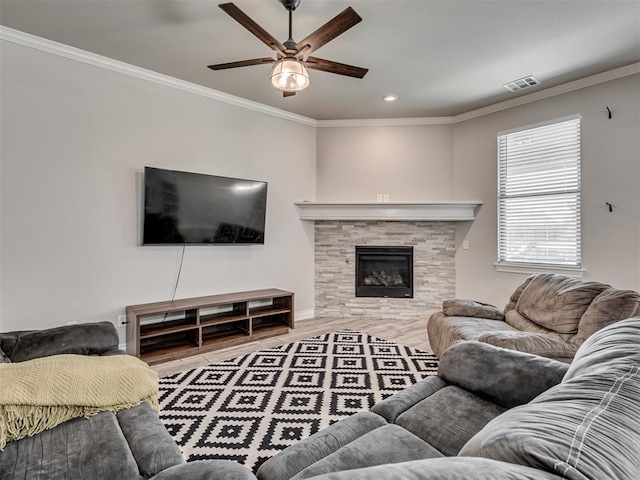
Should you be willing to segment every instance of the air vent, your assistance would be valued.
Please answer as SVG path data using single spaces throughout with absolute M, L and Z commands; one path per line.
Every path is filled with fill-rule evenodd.
M 540 82 L 532 76 L 528 76 L 512 81 L 503 86 L 512 92 L 516 92 L 540 84 Z

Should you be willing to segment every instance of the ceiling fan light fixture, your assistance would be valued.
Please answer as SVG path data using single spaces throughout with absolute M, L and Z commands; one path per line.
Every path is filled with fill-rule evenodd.
M 294 92 L 302 90 L 306 88 L 310 85 L 310 77 L 307 69 L 300 61 L 295 58 L 285 58 L 276 62 L 272 69 L 270 77 L 270 82 L 273 87 L 280 90 L 288 92 Z

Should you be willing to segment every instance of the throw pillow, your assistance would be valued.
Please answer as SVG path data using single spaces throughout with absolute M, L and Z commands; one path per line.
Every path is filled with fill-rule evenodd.
M 443 313 L 447 316 L 461 316 L 483 318 L 495 320 L 504 320 L 504 313 L 495 306 L 472 300 L 451 299 L 443 301 Z

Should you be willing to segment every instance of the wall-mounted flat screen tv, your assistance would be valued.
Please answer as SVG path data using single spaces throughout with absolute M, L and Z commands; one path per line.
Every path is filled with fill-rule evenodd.
M 144 180 L 143 245 L 194 244 L 264 244 L 267 194 L 267 183 L 265 182 L 145 167 Z

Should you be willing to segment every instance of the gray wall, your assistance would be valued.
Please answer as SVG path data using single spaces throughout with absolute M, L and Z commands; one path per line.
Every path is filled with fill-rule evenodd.
M 318 128 L 317 189 L 318 200 L 353 201 L 376 201 L 376 193 L 389 193 L 392 201 L 480 200 L 484 202 L 474 222 L 458 223 L 456 227 L 456 296 L 494 303 L 503 307 L 514 288 L 529 274 L 504 273 L 495 271 L 497 231 L 496 217 L 497 165 L 496 136 L 499 131 L 576 114 L 582 115 L 583 251 L 584 278 L 607 282 L 617 287 L 640 290 L 640 200 L 638 184 L 640 180 L 640 77 L 634 75 L 476 118 L 447 125 L 346 127 Z M 616 207 L 610 214 L 604 206 L 607 201 Z M 464 239 L 469 241 L 469 250 L 460 248 Z M 613 118 L 608 120 L 606 106 L 613 110 Z
M 575 114 L 581 114 L 582 213 L 582 252 L 584 279 L 605 282 L 619 288 L 640 290 L 640 197 L 638 185 L 640 177 L 640 77 L 634 75 L 456 124 L 454 128 L 454 189 L 456 198 L 473 197 L 485 202 L 473 224 L 457 225 L 456 238 L 457 251 L 456 258 L 457 296 L 485 300 L 503 306 L 508 299 L 509 293 L 528 275 L 497 272 L 493 264 L 496 260 L 497 225 L 496 217 L 497 165 L 496 135 L 500 131 Z M 605 201 L 614 205 L 614 211 L 610 214 L 605 206 Z M 465 239 L 469 241 L 469 251 L 459 247 Z M 606 105 L 613 111 L 613 119 L 608 119 Z
M 317 201 L 361 201 L 376 202 L 378 193 L 388 194 L 390 202 L 451 200 L 453 196 L 453 174 L 452 125 L 413 125 L 409 126 L 335 127 L 317 128 Z
M 115 320 L 127 305 L 171 298 L 182 247 L 139 247 L 141 173 L 145 165 L 269 181 L 266 245 L 262 246 L 187 247 L 177 298 L 274 286 L 296 291 L 296 311 L 304 315 L 313 312 L 314 293 L 313 224 L 299 220 L 292 202 L 302 200 L 375 201 L 377 193 L 387 193 L 392 201 L 483 200 L 477 220 L 456 226 L 456 295 L 501 304 L 526 275 L 495 272 L 496 132 L 577 113 L 583 117 L 583 256 L 586 278 L 612 283 L 616 287 L 640 290 L 640 118 L 640 84 L 638 74 L 456 124 L 432 125 L 316 128 L 246 109 L 8 42 L 1 42 L 0 251 L 0 329 L 44 328 L 76 321 Z M 280 148 L 282 130 L 290 133 L 287 148 Z M 607 213 L 605 201 L 615 205 L 614 213 Z M 614 119 L 607 119 L 605 106 L 611 107 Z M 459 248 L 465 238 L 471 249 Z
M 315 195 L 315 128 L 235 106 L 8 42 L 3 40 L 1 62 L 1 229 L 0 254 L 1 290 L 0 329 L 46 328 L 72 322 L 107 320 L 115 322 L 127 305 L 171 299 L 182 250 L 181 246 L 139 247 L 142 168 L 147 166 L 269 181 L 266 238 L 264 246 L 187 246 L 177 298 L 272 287 L 295 291 L 297 312 L 310 313 L 313 308 L 313 226 L 299 220 L 293 201 Z M 281 148 L 283 130 L 288 132 L 287 148 Z

